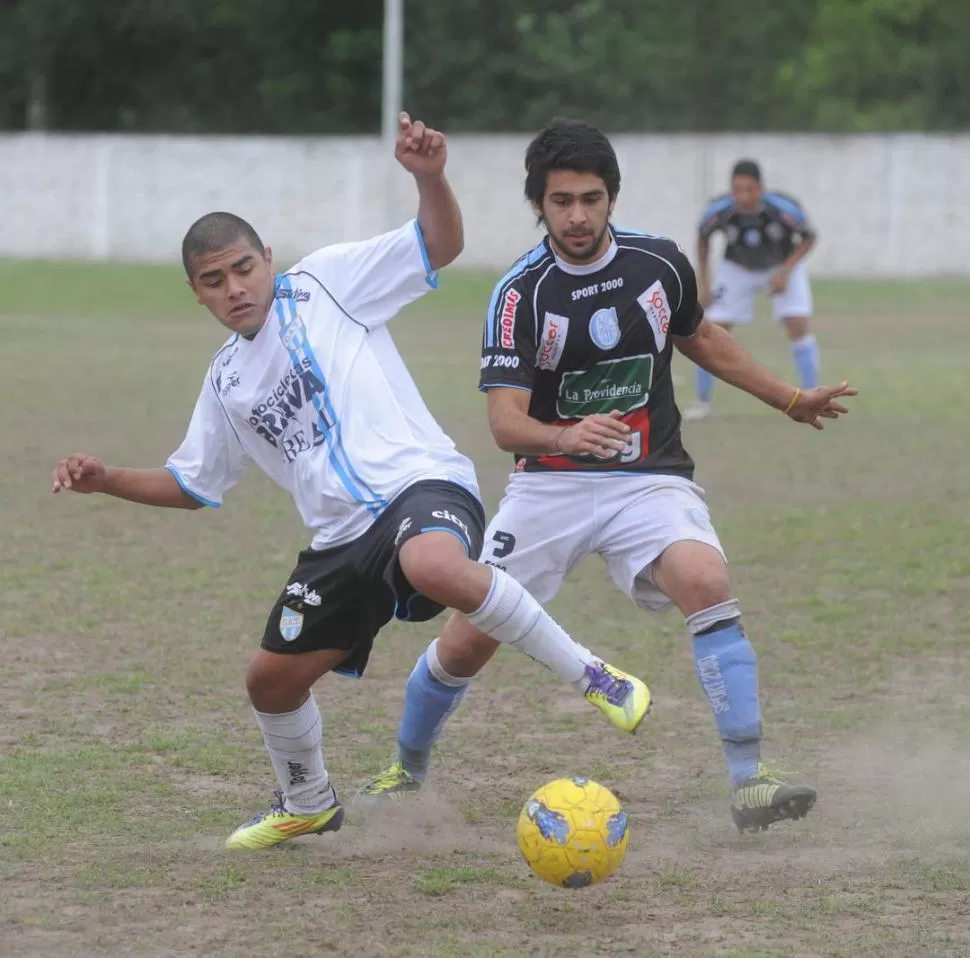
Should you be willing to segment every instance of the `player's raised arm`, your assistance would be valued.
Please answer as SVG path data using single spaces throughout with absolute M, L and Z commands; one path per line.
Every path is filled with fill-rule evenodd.
M 414 176 L 419 198 L 417 216 L 398 228 L 361 241 L 328 245 L 313 252 L 301 260 L 295 271 L 309 273 L 324 287 L 346 316 L 367 329 L 376 329 L 394 318 L 404 307 L 438 286 L 438 270 L 452 262 L 463 250 L 463 227 L 460 207 L 444 174 L 447 150 L 444 135 L 403 113 L 399 116 L 399 133 L 393 154 L 403 167 Z
M 175 476 L 166 468 L 144 469 L 106 466 L 96 458 L 80 452 L 61 460 L 53 470 L 52 479 L 52 492 L 56 494 L 65 489 L 85 494 L 100 493 L 140 504 L 171 508 L 192 509 L 202 508 L 204 504 L 184 491 Z
M 419 194 L 418 220 L 431 268 L 437 270 L 453 262 L 464 248 L 463 225 L 460 208 L 444 173 L 447 157 L 447 147 L 444 135 L 439 131 L 429 128 L 420 120 L 412 121 L 408 113 L 402 112 L 399 118 L 399 135 L 395 145 L 395 156 L 402 166 L 414 176 Z

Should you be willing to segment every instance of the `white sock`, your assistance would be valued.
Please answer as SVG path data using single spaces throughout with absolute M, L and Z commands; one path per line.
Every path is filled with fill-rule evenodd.
M 296 814 L 313 814 L 331 806 L 336 799 L 325 767 L 322 746 L 322 718 L 314 698 L 312 694 L 301 707 L 293 712 L 278 714 L 267 714 L 254 710 L 270 758 L 284 796 L 286 809 Z
M 551 670 L 568 682 L 582 686 L 586 684 L 585 667 L 596 660 L 590 651 L 577 643 L 549 616 L 529 593 L 514 579 L 502 570 L 490 566 L 493 574 L 492 586 L 481 607 L 467 616 L 469 622 L 498 641 L 515 647 Z

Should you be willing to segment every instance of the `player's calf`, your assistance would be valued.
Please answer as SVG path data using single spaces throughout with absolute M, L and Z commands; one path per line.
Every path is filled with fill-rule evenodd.
M 267 812 L 261 813 L 234 831 L 227 841 L 227 848 L 263 848 L 305 834 L 339 830 L 342 822 L 343 812 L 326 770 L 322 747 L 322 717 L 309 688 L 320 676 L 343 661 L 348 652 L 341 650 L 325 649 L 286 655 L 261 648 L 251 662 L 246 679 L 247 689 L 264 743 L 279 784 L 277 799 Z
M 740 830 L 766 828 L 777 820 L 803 818 L 815 802 L 816 792 L 808 786 L 792 786 L 768 774 L 761 763 L 762 728 L 756 654 L 742 626 L 739 603 L 732 597 L 724 557 L 715 549 L 703 543 L 687 540 L 674 543 L 662 554 L 653 567 L 654 582 L 679 605 L 692 640 L 697 678 L 711 706 L 732 785 L 731 815 Z

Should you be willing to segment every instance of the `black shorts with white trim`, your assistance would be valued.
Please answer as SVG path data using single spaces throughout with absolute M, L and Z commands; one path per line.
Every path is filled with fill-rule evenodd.
M 452 534 L 463 544 L 468 555 L 477 560 L 482 550 L 485 525 L 484 509 L 476 496 L 461 486 L 447 481 L 429 480 L 414 483 L 396 497 L 363 536 L 334 549 L 301 551 L 296 565 L 269 616 L 260 647 L 276 653 L 293 654 L 326 649 L 347 650 L 348 656 L 335 671 L 359 677 L 363 674 L 376 634 L 391 619 L 420 622 L 431 620 L 445 609 L 415 590 L 404 575 L 397 556 L 405 541 L 427 532 L 440 531 Z

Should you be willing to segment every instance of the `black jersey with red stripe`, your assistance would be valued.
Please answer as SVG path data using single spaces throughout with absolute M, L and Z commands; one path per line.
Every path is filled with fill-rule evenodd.
M 509 387 L 531 391 L 529 414 L 542 422 L 568 425 L 587 415 L 619 411 L 632 430 L 627 448 L 609 459 L 565 455 L 515 456 L 519 470 L 634 471 L 693 477 L 694 464 L 681 443 L 681 418 L 675 403 L 671 376 L 672 338 L 693 336 L 704 314 L 698 302 L 695 273 L 685 253 L 672 239 L 611 228 L 613 241 L 604 257 L 584 267 L 567 264 L 556 256 L 547 239 L 519 260 L 495 287 L 488 310 L 483 339 L 480 388 Z

